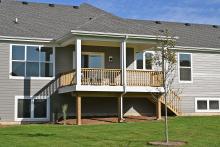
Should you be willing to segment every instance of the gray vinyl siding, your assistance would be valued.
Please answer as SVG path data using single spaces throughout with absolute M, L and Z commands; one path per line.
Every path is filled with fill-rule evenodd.
M 194 105 L 195 101 L 195 97 L 211 97 L 220 98 L 220 53 L 198 52 L 192 52 L 192 56 L 193 76 L 193 83 L 188 83 L 182 84 L 178 82 L 178 79 L 176 79 L 174 85 L 182 90 L 181 96 L 182 100 L 181 104 L 183 113 L 194 113 L 195 107 Z M 1 121 L 14 121 L 14 114 L 15 96 L 28 96 L 36 94 L 39 90 L 49 82 L 49 80 L 35 80 L 13 79 L 9 79 L 9 69 L 10 43 L 0 43 L 0 115 Z M 83 104 L 82 110 L 85 115 L 89 114 L 102 115 L 108 113 L 109 115 L 116 114 L 117 110 L 116 98 L 83 98 Z M 120 68 L 120 51 L 119 47 L 82 46 L 82 52 L 103 52 L 105 55 L 105 68 Z M 137 114 L 139 113 L 148 115 L 155 114 L 155 106 L 145 99 L 130 98 L 124 100 L 124 107 L 126 115 Z M 71 70 L 73 66 L 73 56 L 74 46 L 67 46 L 69 47 L 56 48 L 55 50 L 56 54 L 55 69 L 56 74 L 59 73 Z M 56 94 L 51 97 L 51 114 L 57 111 L 60 113 L 62 112 L 61 108 L 62 104 L 69 103 L 69 113 L 74 115 L 75 111 L 75 98 L 67 94 L 59 95 Z M 127 48 L 127 68 L 133 68 L 134 53 L 134 49 Z M 109 55 L 113 57 L 113 62 L 109 62 L 108 59 Z
M 56 74 L 68 71 L 72 69 L 73 69 L 73 52 L 74 48 L 73 46 L 70 46 L 66 47 L 57 47 L 55 53 L 56 51 L 55 64 L 56 66 L 55 70 Z
M 179 88 L 183 92 L 179 95 L 183 98 L 181 104 L 183 113 L 194 113 L 195 111 L 195 98 L 198 97 L 202 97 L 206 98 L 211 97 L 216 98 L 220 98 L 220 55 L 219 53 L 199 52 L 191 52 L 192 54 L 192 58 L 193 78 L 193 82 L 191 83 L 179 83 L 178 79 L 175 80 L 175 86 Z M 179 75 L 176 77 L 179 78 Z
M 24 96 L 22 95 L 28 96 L 33 95 L 45 85 L 50 81 L 46 80 L 33 80 L 15 79 L 9 79 L 9 68 L 10 48 L 10 44 L 6 43 L 0 43 L 0 117 L 2 121 L 13 121 L 14 119 L 15 95 L 16 96 Z
M 31 79 L 33 80 L 23 79 L 9 79 L 10 57 L 10 43 L 0 43 L 0 121 L 14 121 L 15 96 L 30 96 L 34 95 L 43 87 L 50 81 L 48 80 L 37 80 Z M 56 55 L 55 68 L 55 74 L 71 70 L 73 66 L 73 56 L 74 46 L 67 46 L 69 47 L 55 48 Z M 104 52 L 106 58 L 105 61 L 106 68 L 120 68 L 120 48 L 104 47 L 95 47 L 83 46 L 82 51 L 92 52 L 93 51 L 98 51 Z M 51 109 L 51 113 L 56 110 L 53 108 L 57 105 L 61 106 L 59 103 L 65 102 L 66 97 L 61 95 L 62 96 L 54 94 L 51 98 Z M 133 60 L 133 49 L 128 49 L 129 56 L 127 59 L 128 63 L 131 63 Z M 113 62 L 110 64 L 108 60 L 108 56 L 113 56 Z M 70 97 L 69 103 L 74 102 L 74 98 Z M 110 110 L 109 113 L 113 112 L 115 111 Z M 68 97 L 67 100 L 68 102 Z

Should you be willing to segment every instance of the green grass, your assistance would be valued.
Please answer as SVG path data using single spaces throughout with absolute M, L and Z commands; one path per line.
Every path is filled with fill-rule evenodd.
M 80 146 L 109 147 L 144 147 L 148 141 L 163 140 L 164 132 L 163 134 L 164 126 L 163 121 L 147 121 L 149 122 L 133 123 L 110 124 L 104 125 L 71 126 L 51 125 L 29 125 L 13 126 L 4 128 L 0 128 L 0 146 L 5 147 L 27 147 L 31 146 L 42 147 L 76 147 Z M 183 117 L 171 118 L 169 119 L 170 137 L 171 140 L 177 140 L 186 141 L 189 143 L 185 146 L 198 147 L 220 147 L 220 117 L 216 116 L 214 117 Z

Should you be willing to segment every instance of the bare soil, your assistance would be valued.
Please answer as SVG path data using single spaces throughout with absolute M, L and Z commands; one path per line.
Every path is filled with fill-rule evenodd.
M 155 141 L 153 142 L 149 142 L 148 144 L 156 146 L 169 146 L 173 147 L 182 146 L 187 144 L 187 142 L 181 141 L 169 141 L 168 143 L 164 141 Z
M 118 122 L 118 118 L 116 117 L 89 117 L 85 118 L 82 118 L 82 124 L 86 125 L 99 124 L 107 124 L 116 123 Z M 124 118 L 124 122 L 143 122 L 151 120 L 155 120 L 156 118 L 156 117 L 140 116 L 129 116 Z M 67 119 L 66 122 L 67 125 L 75 125 L 76 123 L 76 119 L 74 118 L 70 118 L 72 119 Z M 61 120 L 57 123 L 62 124 L 65 122 L 62 120 Z
M 6 125 L 1 125 L 0 123 L 0 128 L 5 128 L 9 126 Z

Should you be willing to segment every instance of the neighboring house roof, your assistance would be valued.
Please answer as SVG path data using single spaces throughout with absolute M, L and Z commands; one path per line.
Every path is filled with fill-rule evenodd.
M 211 25 L 207 25 L 191 24 L 191 26 L 186 26 L 182 23 L 165 22 L 161 22 L 161 24 L 157 24 L 153 21 L 141 20 L 124 19 L 113 15 L 102 10 L 85 3 L 80 5 L 78 9 L 71 6 L 57 5 L 50 7 L 46 4 L 28 2 L 28 4 L 24 4 L 21 2 L 17 2 L 12 0 L 8 1 L 5 0 L 0 3 L 0 36 L 13 36 L 24 37 L 47 38 L 51 38 L 55 39 L 64 36 L 72 30 L 93 31 L 97 32 L 120 33 L 130 34 L 151 35 L 159 35 L 163 34 L 160 30 L 168 29 L 171 35 L 179 37 L 177 45 L 186 46 L 199 47 L 220 48 L 220 28 L 215 28 Z M 18 23 L 13 22 L 18 18 Z

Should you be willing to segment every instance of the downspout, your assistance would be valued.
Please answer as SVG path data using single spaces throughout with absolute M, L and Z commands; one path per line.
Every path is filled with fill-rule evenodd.
M 126 52 L 127 46 L 126 44 L 125 48 L 125 52 L 124 51 L 123 53 L 123 88 L 123 92 L 120 97 L 121 99 L 121 119 L 122 123 L 125 119 L 123 117 L 123 99 L 124 95 L 128 92 L 126 91 L 127 85 L 127 81 L 126 74 L 127 70 L 126 59 L 126 54 L 125 55 L 124 52 L 125 54 Z M 124 43 L 125 41 L 126 43 L 127 38 L 128 40 L 128 35 L 125 35 Z

